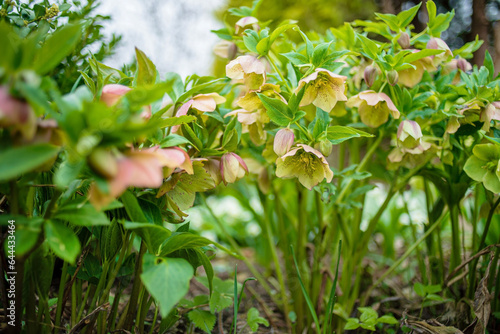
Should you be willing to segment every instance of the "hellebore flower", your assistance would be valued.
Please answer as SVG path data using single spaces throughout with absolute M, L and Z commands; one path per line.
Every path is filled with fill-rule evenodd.
M 214 54 L 222 58 L 228 59 L 231 60 L 235 58 L 238 49 L 235 43 L 228 41 L 224 40 L 219 42 L 214 46 L 213 50 Z
M 278 131 L 274 139 L 274 143 L 273 148 L 275 153 L 280 157 L 287 153 L 290 149 L 294 142 L 294 137 L 295 139 L 294 133 L 291 129 L 287 128 L 285 128 Z
M 258 19 L 254 17 L 250 16 L 247 16 L 242 18 L 236 22 L 235 27 L 235 34 L 237 35 L 243 32 L 247 29 L 258 30 L 261 28 L 258 24 Z
M 462 72 L 466 72 L 472 70 L 472 66 L 469 62 L 462 58 L 457 58 L 459 59 L 452 59 L 451 61 L 446 63 L 442 65 L 442 75 L 446 75 L 456 70 L 461 70 Z M 452 84 L 457 85 L 460 81 L 460 71 L 457 71 L 452 81 Z
M 365 68 L 363 76 L 367 86 L 370 87 L 372 86 L 376 79 L 378 74 L 378 71 L 376 67 L 372 65 L 370 65 Z
M 398 128 L 397 137 L 397 147 L 393 149 L 388 156 L 388 160 L 392 163 L 401 163 L 408 168 L 413 168 L 426 160 L 427 156 L 422 154 L 431 148 L 431 144 L 421 140 L 423 136 L 419 124 L 414 121 L 406 120 L 401 122 Z
M 215 111 L 217 105 L 225 102 L 227 100 L 221 96 L 217 93 L 210 93 L 208 94 L 199 94 L 195 96 L 191 99 L 182 105 L 177 111 L 175 116 L 177 117 L 186 115 L 190 109 L 194 109 L 203 112 L 211 112 Z M 174 133 L 178 130 L 180 126 L 179 125 L 172 127 L 172 132 Z
M 117 104 L 120 99 L 131 90 L 131 88 L 120 84 L 108 84 L 103 87 L 101 95 L 101 100 L 109 107 L 113 106 L 113 105 Z M 144 107 L 141 114 L 141 118 L 146 120 L 150 118 L 152 113 L 150 105 Z
M 250 134 L 250 139 L 257 145 L 262 145 L 266 139 L 266 133 L 264 129 L 265 124 L 269 123 L 270 119 L 264 106 L 258 95 L 259 93 L 271 98 L 277 98 L 286 103 L 286 101 L 280 94 L 280 88 L 278 85 L 270 84 L 265 84 L 260 87 L 260 89 L 255 91 L 250 91 L 247 93 L 237 101 L 237 105 L 242 108 L 233 111 L 225 115 L 225 117 L 229 117 L 235 115 L 238 117 L 238 121 L 244 125 L 244 129 Z
M 464 169 L 468 176 L 474 180 L 483 183 L 484 187 L 494 193 L 500 193 L 500 147 L 495 144 L 487 143 L 489 144 L 478 144 L 473 149 L 473 155 L 469 157 L 465 164 Z
M 429 57 L 424 57 L 413 62 L 410 64 L 415 66 L 415 69 L 411 68 L 406 69 L 398 72 L 399 76 L 398 82 L 403 85 L 407 87 L 411 88 L 418 84 L 422 79 L 423 75 L 425 71 L 435 71 L 438 69 L 433 65 L 433 60 Z M 414 52 L 418 52 L 416 49 Z
M 157 188 L 161 186 L 164 178 L 163 167 L 173 168 L 180 167 L 192 172 L 192 167 L 190 162 L 186 165 L 186 155 L 176 148 L 160 149 L 155 147 L 140 151 L 132 151 L 118 157 L 107 151 L 98 152 L 96 156 L 92 157 L 93 152 L 89 157 L 89 166 L 100 175 L 108 179 L 108 188 L 105 192 L 94 183 L 91 187 L 90 192 L 90 202 L 97 208 L 101 208 L 107 205 L 115 198 L 121 195 L 128 187 L 151 188 Z
M 234 153 L 230 152 L 223 155 L 221 159 L 220 166 L 220 171 L 224 184 L 232 183 L 239 179 L 243 178 L 248 172 L 248 168 L 242 158 Z
M 260 60 L 253 56 L 249 55 L 245 55 L 236 58 L 230 62 L 226 65 L 226 73 L 227 77 L 237 80 L 242 80 L 247 88 L 251 90 L 256 90 L 263 85 L 266 79 L 266 69 L 264 63 Z
M 441 50 L 445 51 L 437 55 L 431 56 L 432 61 L 434 66 L 438 66 L 449 58 L 453 56 L 453 54 L 446 42 L 439 38 L 431 38 L 427 44 L 427 49 L 432 49 Z
M 489 130 L 491 126 L 491 121 L 493 120 L 500 121 L 500 101 L 496 101 L 489 104 L 484 108 L 482 110 L 480 114 L 480 121 L 484 123 L 483 124 L 482 130 L 489 131 Z
M 410 37 L 408 33 L 404 32 L 400 36 L 397 41 L 401 48 L 406 49 L 410 48 L 411 44 Z
M 325 69 L 317 68 L 315 72 L 304 78 L 299 81 L 298 86 L 295 93 L 299 92 L 307 83 L 303 98 L 300 103 L 300 106 L 304 106 L 312 104 L 320 108 L 326 112 L 330 112 L 334 107 L 338 101 L 347 101 L 347 97 L 345 95 L 345 82 L 347 77 L 335 74 Z
M 346 105 L 349 107 L 357 107 L 362 122 L 370 127 L 375 128 L 387 122 L 390 113 L 395 119 L 399 119 L 400 113 L 390 98 L 384 93 L 377 93 L 371 90 L 362 92 L 350 98 Z
M 25 140 L 31 141 L 35 135 L 37 127 L 35 115 L 29 104 L 25 102 L 12 97 L 6 87 L 0 87 L 0 128 L 10 128 L 12 134 L 19 132 Z
M 297 177 L 299 182 L 305 187 L 311 190 L 315 186 L 324 179 L 326 178 L 327 182 L 332 182 L 333 174 L 328 163 L 323 155 L 318 151 L 307 145 L 299 144 L 294 148 L 292 149 L 286 154 L 276 160 L 277 169 L 276 170 L 276 176 L 282 178 L 288 178 Z

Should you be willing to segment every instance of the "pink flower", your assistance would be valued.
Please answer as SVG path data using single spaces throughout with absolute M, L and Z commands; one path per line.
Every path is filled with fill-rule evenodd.
M 28 103 L 17 99 L 11 96 L 7 88 L 0 86 L 0 128 L 11 128 L 11 135 L 19 132 L 25 140 L 31 141 L 35 135 L 37 127 L 35 114 Z
M 175 116 L 177 117 L 186 115 L 190 109 L 194 109 L 203 112 L 211 112 L 215 111 L 217 104 L 225 103 L 226 99 L 217 93 L 211 93 L 207 94 L 199 94 L 195 96 L 191 99 L 182 105 L 177 111 Z M 178 130 L 180 126 L 175 126 L 171 128 L 173 133 L 174 133 Z
M 248 169 L 245 163 L 241 157 L 234 153 L 230 152 L 223 155 L 221 159 L 220 168 L 222 180 L 226 186 L 229 183 L 233 183 L 237 180 L 240 179 L 248 173 Z
M 103 87 L 101 96 L 101 100 L 108 106 L 112 106 L 116 104 L 121 98 L 121 97 L 127 93 L 132 89 L 128 87 L 123 85 L 117 84 L 108 84 Z
M 247 29 L 259 30 L 261 28 L 258 24 L 258 19 L 254 17 L 250 16 L 248 16 L 242 18 L 236 22 L 235 27 L 235 34 L 237 35 L 243 32 Z

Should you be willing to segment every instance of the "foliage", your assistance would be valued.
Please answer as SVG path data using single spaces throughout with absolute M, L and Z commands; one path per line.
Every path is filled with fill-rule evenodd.
M 7 18 L 0 23 L 0 38 L 6 50 L 0 54 L 0 182 L 2 224 L 15 220 L 16 264 L 20 279 L 16 284 L 18 327 L 34 333 L 61 327 L 71 331 L 166 331 L 184 316 L 196 327 L 209 333 L 233 305 L 233 332 L 237 332 L 237 319 L 245 282 L 216 277 L 211 261 L 218 249 L 242 261 L 286 317 L 289 331 L 322 333 L 361 328 L 367 330 L 399 326 L 398 319 L 374 310 L 381 294 L 393 294 L 389 277 L 412 287 L 420 299 L 420 316 L 442 312 L 440 305 L 461 310 L 463 299 L 476 306 L 450 319 L 457 328 L 488 325 L 490 307 L 497 312 L 498 302 L 490 306 L 490 291 L 498 292 L 498 265 L 499 249 L 490 244 L 498 203 L 499 162 L 498 133 L 500 86 L 488 53 L 483 68 L 471 67 L 467 60 L 480 45 L 474 42 L 452 52 L 441 38 L 454 13 L 437 14 L 433 1 L 425 3 L 429 19 L 426 30 L 416 34 L 410 24 L 421 5 L 395 15 L 377 14 L 377 21 L 357 21 L 320 33 L 304 33 L 293 20 L 272 25 L 258 16 L 259 0 L 251 6 L 229 10 L 239 21 L 215 33 L 225 40 L 218 47 L 227 58 L 226 76 L 219 78 L 193 75 L 183 79 L 173 72 L 161 77 L 152 61 L 137 48 L 135 68 L 114 69 L 104 64 L 98 55 L 79 55 L 83 44 L 100 40 L 100 26 L 92 19 L 93 37 L 87 41 L 89 21 L 76 21 L 78 15 L 89 16 L 92 4 L 63 25 L 52 20 L 56 6 L 3 4 Z M 205 193 L 233 195 L 264 234 L 254 244 L 267 261 L 265 274 L 241 251 L 242 236 L 236 236 L 212 209 Z M 230 247 L 192 232 L 187 216 L 202 207 Z M 269 323 L 252 307 L 245 316 L 251 331 Z M 417 223 L 407 195 L 423 198 L 425 217 Z M 193 276 L 207 288 L 209 294 L 187 297 Z M 31 10 L 35 21 L 21 24 L 20 17 Z M 276 277 L 277 293 L 267 280 L 268 272 Z M 402 249 L 395 249 L 397 239 L 407 241 Z M 150 310 L 155 313 L 151 326 L 146 319 Z M 12 249 L 6 241 L 3 256 Z M 480 255 L 494 254 L 480 262 Z M 60 284 L 51 290 L 53 278 Z M 473 233 L 461 227 L 464 221 Z M 65 307 L 71 297 L 71 311 Z

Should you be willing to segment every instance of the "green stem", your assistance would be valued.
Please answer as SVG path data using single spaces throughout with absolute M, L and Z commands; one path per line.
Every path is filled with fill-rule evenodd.
M 289 92 L 292 92 L 292 90 L 288 83 L 288 82 L 285 78 L 270 55 L 267 55 L 266 58 L 269 62 L 273 68 L 274 71 L 279 75 L 281 79 L 284 83 Z
M 459 210 L 458 205 L 453 205 L 450 209 L 450 217 L 452 232 L 452 251 L 450 264 L 449 271 L 452 272 L 454 268 L 461 264 L 461 244 L 460 239 L 459 216 Z
M 56 328 L 60 326 L 61 322 L 61 317 L 63 306 L 62 304 L 64 300 L 64 296 L 63 298 L 67 276 L 68 265 L 66 261 L 64 261 L 62 271 L 60 282 L 59 284 L 58 297 L 56 312 L 55 326 Z
M 297 185 L 298 213 L 298 218 L 297 241 L 296 240 L 297 247 L 296 251 L 297 257 L 297 270 L 301 272 L 306 255 L 307 229 L 307 192 L 299 185 Z M 297 317 L 297 331 L 301 334 L 307 323 L 304 322 L 304 318 L 308 313 L 305 306 L 305 300 L 299 282 L 294 282 L 294 291 L 292 291 L 295 302 L 295 310 Z
M 497 207 L 500 203 L 500 196 L 494 203 L 491 208 L 488 215 L 478 248 L 477 249 L 478 252 L 482 250 L 486 244 L 486 240 L 490 225 L 495 211 Z M 475 275 L 478 262 L 479 259 L 476 259 L 471 262 L 470 272 L 475 273 L 472 276 L 471 274 L 468 289 L 468 296 L 474 296 L 475 286 Z
M 208 204 L 204 195 L 200 193 L 200 196 L 205 206 L 216 223 L 220 229 L 222 233 L 241 260 L 244 262 L 252 273 L 259 281 L 262 286 L 270 296 L 274 299 L 274 294 L 272 294 L 272 291 L 266 280 L 264 278 L 251 262 L 243 255 L 243 253 L 237 243 L 231 235 L 227 230 L 224 225 L 212 210 Z
M 441 225 L 442 222 L 446 216 L 445 214 L 419 238 L 415 243 L 411 245 L 403 255 L 388 269 L 373 283 L 364 295 L 364 296 L 361 302 L 362 306 L 366 305 L 367 300 L 371 294 L 372 290 L 377 286 L 397 268 L 401 265 L 402 262 L 406 260 L 413 251 L 418 248 L 418 247 L 437 227 Z
M 274 237 L 272 233 L 272 228 L 269 213 L 267 199 L 263 193 L 259 192 L 259 194 L 264 212 L 264 227 L 266 236 L 273 260 L 278 281 L 280 285 L 280 291 L 285 315 L 288 315 L 289 311 L 289 304 L 287 295 L 287 291 L 284 280 L 283 275 L 283 271 L 277 254 L 276 245 L 274 241 Z M 288 316 L 286 316 L 287 326 L 291 329 L 291 324 Z
M 153 320 L 150 331 L 149 330 L 149 334 L 153 334 L 155 326 L 157 319 L 159 307 L 155 305 L 155 311 L 154 315 Z
M 372 156 L 380 144 L 383 138 L 383 134 L 382 130 L 379 134 L 379 135 L 373 144 L 372 144 L 360 163 L 356 169 L 356 172 L 359 172 L 364 171 L 363 170 L 370 160 Z M 340 204 L 355 181 L 352 177 L 348 183 L 341 191 L 338 197 L 337 196 L 336 204 Z
M 118 327 L 118 329 L 123 329 L 127 330 L 133 327 L 134 316 L 136 312 L 138 299 L 142 284 L 141 283 L 140 275 L 142 271 L 142 260 L 147 248 L 145 242 L 141 240 L 141 244 L 139 252 L 137 256 L 134 277 L 134 281 L 131 294 L 130 301 L 129 299 L 127 314 L 124 325 L 123 327 Z

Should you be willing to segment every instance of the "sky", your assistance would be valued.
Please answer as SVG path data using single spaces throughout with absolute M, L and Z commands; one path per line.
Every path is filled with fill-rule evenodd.
M 110 15 L 113 19 L 105 24 L 105 32 L 122 35 L 122 41 L 116 49 L 115 55 L 105 60 L 106 65 L 118 68 L 132 60 L 134 56 L 134 46 L 146 53 L 155 64 L 161 76 L 168 72 L 175 72 L 184 77 L 191 74 L 206 75 L 210 74 L 210 69 L 214 56 L 212 50 L 219 38 L 209 30 L 222 28 L 222 23 L 215 18 L 214 12 L 224 4 L 225 0 L 103 0 L 98 10 L 99 14 Z

